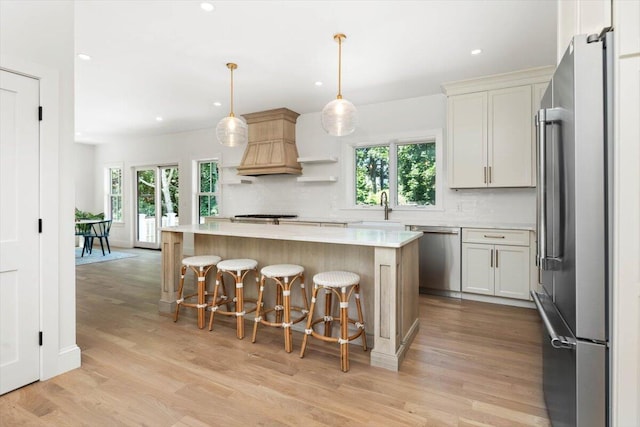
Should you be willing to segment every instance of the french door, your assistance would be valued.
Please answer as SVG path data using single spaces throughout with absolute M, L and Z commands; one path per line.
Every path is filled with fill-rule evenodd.
M 160 227 L 179 225 L 179 173 L 177 165 L 154 166 L 140 167 L 135 170 L 136 229 L 135 246 L 154 249 L 160 249 Z

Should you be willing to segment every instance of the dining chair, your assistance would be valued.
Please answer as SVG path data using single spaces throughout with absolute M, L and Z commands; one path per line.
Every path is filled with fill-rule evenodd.
M 83 238 L 83 246 L 82 250 L 81 257 L 84 257 L 85 251 L 90 254 L 92 248 L 93 238 L 91 237 L 92 233 L 92 228 L 90 223 L 75 223 L 75 235 Z
M 95 238 L 99 239 L 102 251 L 103 257 L 105 254 L 103 240 L 105 244 L 106 243 L 109 254 L 110 252 L 110 247 L 108 237 L 109 237 L 110 229 L 112 224 L 112 220 L 106 220 L 100 221 L 93 224 L 92 225 L 91 244 L 93 243 L 93 239 Z

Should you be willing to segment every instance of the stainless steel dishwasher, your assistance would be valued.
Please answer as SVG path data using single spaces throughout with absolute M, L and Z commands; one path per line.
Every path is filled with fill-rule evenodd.
M 430 293 L 461 298 L 461 233 L 459 227 L 416 226 L 410 226 L 411 231 L 424 232 L 423 236 L 419 241 L 419 283 L 421 293 Z

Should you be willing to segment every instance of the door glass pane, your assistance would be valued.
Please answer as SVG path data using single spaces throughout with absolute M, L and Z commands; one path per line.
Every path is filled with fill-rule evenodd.
M 398 199 L 397 204 L 401 206 L 417 206 L 434 205 L 436 201 L 436 161 L 435 142 L 428 143 L 410 144 L 397 146 L 397 179 Z
M 162 226 L 170 226 L 179 225 L 179 180 L 178 167 L 164 167 L 160 169 L 161 185 L 161 204 Z
M 371 147 L 361 147 L 355 149 L 356 173 L 356 205 L 377 205 L 380 200 L 380 193 L 385 190 L 388 196 L 389 184 L 389 146 L 375 146 Z
M 156 182 L 155 169 L 149 169 L 147 170 L 139 170 L 136 172 L 137 178 L 137 209 L 138 233 L 137 240 L 140 242 L 157 243 L 156 220 L 156 209 L 155 194 Z

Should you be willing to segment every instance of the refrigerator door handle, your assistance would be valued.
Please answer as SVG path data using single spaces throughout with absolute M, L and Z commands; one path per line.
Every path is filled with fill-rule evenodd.
M 557 334 L 542 305 L 537 292 L 531 291 L 530 293 L 532 297 L 546 329 L 549 336 L 552 347 L 559 349 L 574 349 L 577 345 L 577 341 L 572 337 L 568 337 L 562 336 Z
M 537 264 L 541 270 L 553 270 L 559 263 L 559 259 L 552 256 L 547 256 L 547 212 L 546 201 L 547 197 L 546 158 L 546 125 L 561 121 L 561 109 L 557 108 L 550 108 L 548 109 L 540 109 L 536 117 L 536 128 L 538 155 L 537 158 L 537 174 L 538 178 L 537 193 L 537 214 L 538 218 L 537 222 L 538 226 L 537 235 Z

